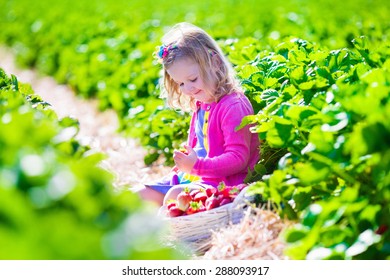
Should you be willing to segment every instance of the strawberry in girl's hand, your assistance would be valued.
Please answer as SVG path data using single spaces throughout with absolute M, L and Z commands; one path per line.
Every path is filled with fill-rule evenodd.
M 185 211 L 187 210 L 189 206 L 191 201 L 192 201 L 192 198 L 187 188 L 181 192 L 179 194 L 177 197 L 177 206 L 180 210 Z

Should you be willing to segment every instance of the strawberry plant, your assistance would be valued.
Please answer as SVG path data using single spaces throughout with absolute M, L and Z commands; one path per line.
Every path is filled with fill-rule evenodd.
M 260 110 L 256 115 L 248 117 L 243 124 L 254 124 L 253 129 L 269 147 L 285 151 L 279 156 L 277 168 L 265 171 L 261 161 L 256 169 L 263 172 L 262 179 L 254 184 L 253 191 L 272 201 L 281 214 L 300 221 L 298 225 L 286 233 L 286 239 L 291 245 L 287 252 L 292 258 L 341 258 L 345 259 L 374 258 L 386 258 L 389 254 L 389 233 L 374 234 L 382 225 L 387 226 L 386 218 L 390 214 L 389 203 L 389 164 L 388 155 L 390 148 L 385 139 L 389 139 L 390 131 L 387 121 L 390 79 L 389 70 L 390 53 L 386 44 L 376 46 L 363 36 L 352 41 L 355 49 L 324 50 L 307 41 L 294 39 L 282 42 L 272 50 L 260 52 L 253 60 L 246 62 L 250 67 L 250 74 L 243 65 L 244 86 Z

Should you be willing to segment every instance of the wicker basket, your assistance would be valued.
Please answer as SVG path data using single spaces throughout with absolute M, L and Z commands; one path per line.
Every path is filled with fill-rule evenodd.
M 234 200 L 233 202 L 210 210 L 190 215 L 172 218 L 166 217 L 166 209 L 164 205 L 159 214 L 164 216 L 164 220 L 169 224 L 169 235 L 164 238 L 167 244 L 174 244 L 179 242 L 188 246 L 195 254 L 202 254 L 210 248 L 210 244 L 212 232 L 217 230 L 230 224 L 235 224 L 240 222 L 244 215 L 245 210 L 254 197 L 246 196 L 246 189 L 245 187 Z

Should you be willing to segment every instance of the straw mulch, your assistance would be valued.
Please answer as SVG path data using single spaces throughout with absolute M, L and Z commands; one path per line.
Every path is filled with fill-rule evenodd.
M 244 218 L 239 224 L 231 225 L 225 228 L 219 230 L 213 233 L 211 243 L 211 248 L 199 259 L 214 260 L 227 260 L 231 259 L 238 260 L 256 260 L 260 259 L 267 260 L 282 260 L 287 258 L 283 253 L 285 244 L 280 237 L 280 233 L 292 223 L 282 220 L 274 211 L 255 208 L 251 208 L 246 211 Z

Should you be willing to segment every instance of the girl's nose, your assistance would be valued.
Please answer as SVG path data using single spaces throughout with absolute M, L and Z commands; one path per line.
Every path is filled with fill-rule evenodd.
M 194 91 L 194 87 L 191 85 L 184 85 L 183 90 L 182 88 L 183 93 L 189 95 Z

